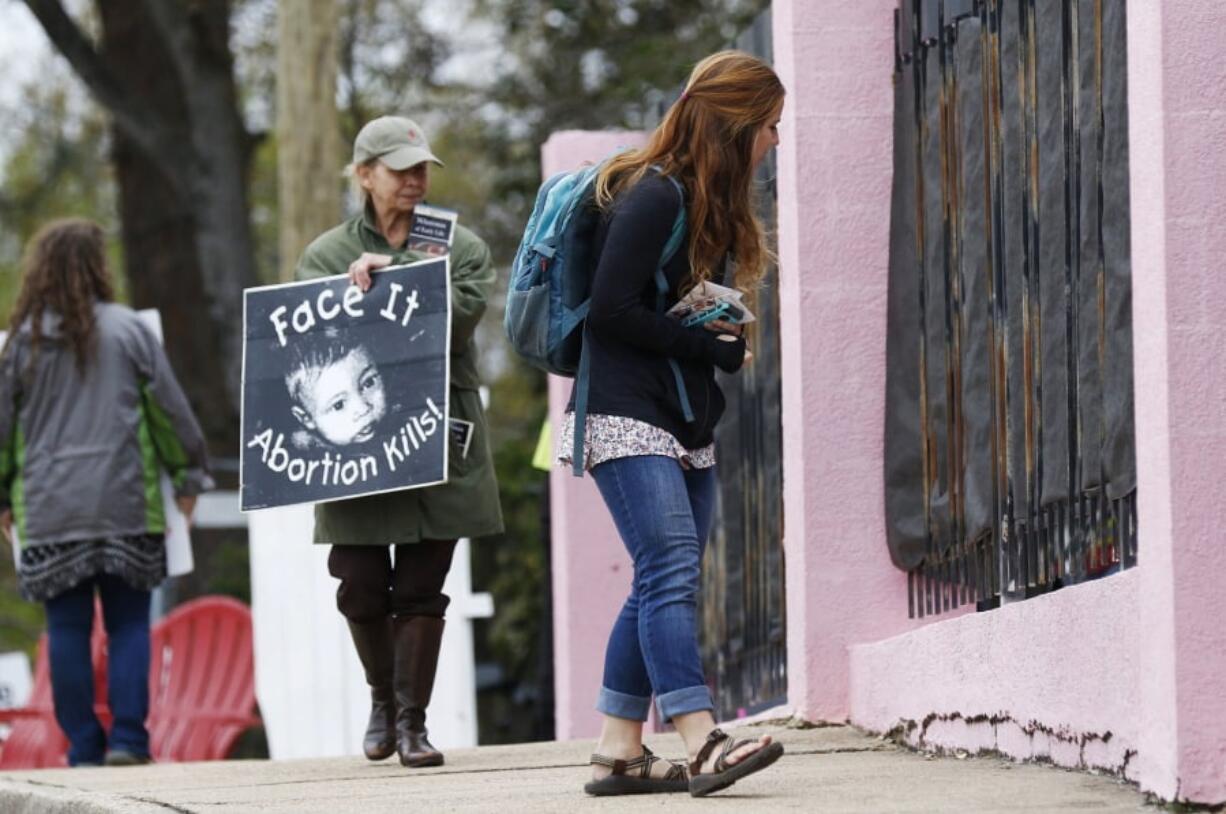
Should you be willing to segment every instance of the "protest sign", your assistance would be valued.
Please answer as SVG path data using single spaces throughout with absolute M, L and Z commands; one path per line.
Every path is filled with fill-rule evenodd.
M 347 498 L 445 482 L 448 463 L 448 393 L 450 350 L 449 256 L 375 271 L 371 288 L 363 293 L 343 276 L 250 289 L 245 292 L 240 483 L 242 511 Z

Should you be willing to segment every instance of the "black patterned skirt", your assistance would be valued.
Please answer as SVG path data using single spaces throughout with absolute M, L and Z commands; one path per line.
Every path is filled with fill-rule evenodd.
M 119 577 L 136 590 L 152 590 L 164 580 L 167 574 L 166 555 L 163 533 L 137 535 L 45 544 L 23 547 L 18 572 L 21 594 L 26 600 L 42 602 L 55 597 L 87 580 L 104 573 Z

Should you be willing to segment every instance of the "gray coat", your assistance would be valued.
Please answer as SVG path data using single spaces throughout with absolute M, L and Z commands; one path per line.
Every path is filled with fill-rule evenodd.
M 0 364 L 0 509 L 12 509 L 15 527 L 24 546 L 165 531 L 165 521 L 159 484 L 160 468 L 170 473 L 177 496 L 191 496 L 212 488 L 202 433 L 157 338 L 130 307 L 112 303 L 96 303 L 97 354 L 80 373 L 71 349 L 61 338 L 58 315 L 44 315 L 43 337 L 32 366 L 29 324 L 8 339 Z

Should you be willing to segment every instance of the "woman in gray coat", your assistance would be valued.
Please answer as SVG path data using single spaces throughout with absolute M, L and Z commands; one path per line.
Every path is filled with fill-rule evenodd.
M 165 519 L 159 483 L 162 468 L 171 475 L 179 508 L 190 517 L 198 494 L 212 487 L 202 434 L 158 340 L 131 309 L 113 302 L 113 289 L 105 261 L 103 232 L 98 225 L 82 219 L 51 222 L 32 240 L 0 365 L 0 526 L 20 552 L 18 574 L 23 597 L 46 604 L 52 686 L 57 721 L 70 742 L 70 765 L 140 763 L 149 760 L 148 699 L 150 591 L 166 577 Z M 114 718 L 109 738 L 95 715 L 90 643 L 96 592 L 100 597 L 108 640 L 108 702 Z

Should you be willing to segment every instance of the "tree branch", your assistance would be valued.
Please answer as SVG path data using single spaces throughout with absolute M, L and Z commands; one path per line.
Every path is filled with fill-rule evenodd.
M 73 19 L 67 14 L 59 0 L 24 0 L 54 46 L 65 58 L 99 104 L 111 114 L 116 124 L 132 142 L 156 164 L 179 192 L 186 192 L 180 182 L 182 166 L 181 149 L 177 146 L 183 142 L 174 136 L 152 109 L 140 103 L 136 95 L 126 91 L 104 60 Z
M 192 34 L 187 14 L 181 2 L 162 0 L 141 0 L 141 4 L 167 43 L 167 49 L 181 84 L 185 87 L 189 87 L 194 72 L 193 47 Z

